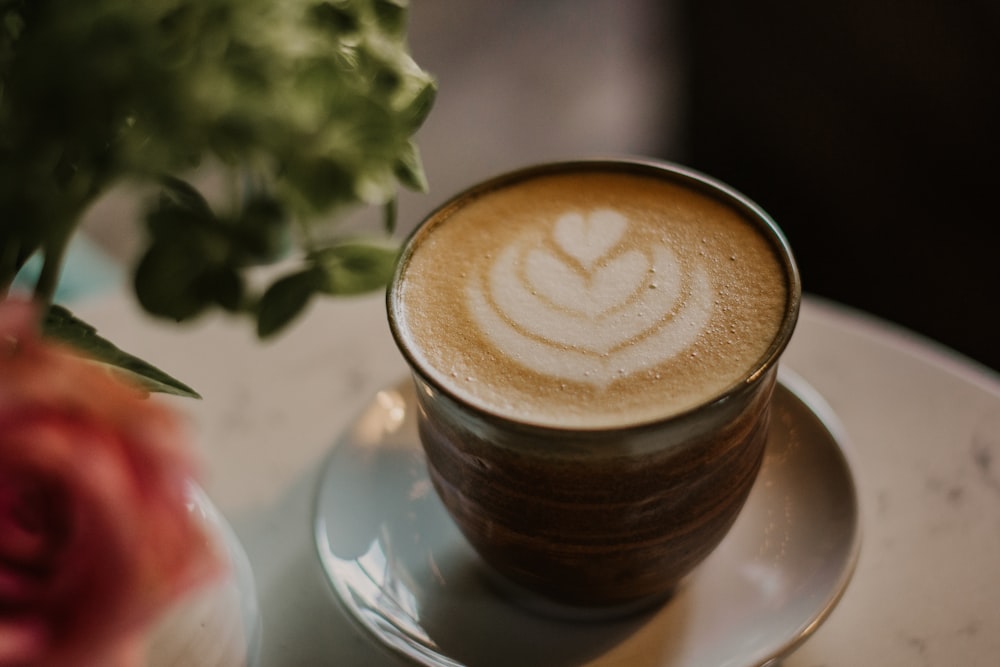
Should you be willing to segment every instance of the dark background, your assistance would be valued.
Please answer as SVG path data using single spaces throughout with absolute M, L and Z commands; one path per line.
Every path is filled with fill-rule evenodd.
M 1000 175 L 1000 1 L 844 0 L 836 3 L 763 0 L 689 0 L 681 12 L 687 67 L 687 100 L 681 152 L 686 163 L 726 181 L 758 202 L 782 226 L 799 260 L 805 290 L 869 311 L 927 335 L 1000 371 L 997 309 L 1000 304 L 1000 219 L 997 206 Z

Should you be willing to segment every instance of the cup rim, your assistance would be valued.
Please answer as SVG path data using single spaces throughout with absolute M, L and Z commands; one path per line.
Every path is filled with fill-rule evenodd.
M 791 338 L 797 323 L 802 297 L 801 277 L 790 246 L 782 230 L 764 209 L 738 190 L 698 170 L 667 160 L 627 156 L 623 157 L 595 157 L 545 162 L 510 170 L 463 189 L 426 214 L 405 239 L 386 293 L 386 309 L 391 335 L 412 372 L 441 394 L 474 413 L 485 415 L 491 422 L 504 424 L 509 428 L 535 432 L 589 434 L 621 433 L 639 431 L 682 420 L 695 413 L 700 413 L 728 400 L 754 384 L 776 366 Z M 627 173 L 663 178 L 691 189 L 733 207 L 759 228 L 773 245 L 785 271 L 788 286 L 786 302 L 781 324 L 767 349 L 748 371 L 728 387 L 707 400 L 685 410 L 665 416 L 619 426 L 581 427 L 557 426 L 515 419 L 464 399 L 434 378 L 413 352 L 402 333 L 398 320 L 401 307 L 397 286 L 421 237 L 427 235 L 434 226 L 433 221 L 445 218 L 471 200 L 516 183 L 552 174 L 583 173 L 582 172 Z

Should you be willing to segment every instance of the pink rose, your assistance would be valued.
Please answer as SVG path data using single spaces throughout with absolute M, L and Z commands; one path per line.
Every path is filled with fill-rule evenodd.
M 219 573 L 222 566 L 214 545 L 188 506 L 187 488 L 193 469 L 179 425 L 171 412 L 113 377 L 105 370 L 37 337 L 34 310 L 27 302 L 0 300 L 0 667 L 103 667 L 141 664 L 143 633 L 162 610 L 187 591 Z

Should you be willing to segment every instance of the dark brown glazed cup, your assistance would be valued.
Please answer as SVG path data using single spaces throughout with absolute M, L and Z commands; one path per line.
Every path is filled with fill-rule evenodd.
M 470 544 L 497 575 L 545 601 L 597 610 L 633 609 L 666 598 L 683 578 L 720 543 L 736 519 L 756 479 L 766 445 L 770 400 L 776 379 L 778 360 L 794 330 L 802 291 L 792 255 L 780 231 L 763 211 L 730 188 L 687 169 L 657 162 L 600 161 L 604 167 L 653 172 L 728 202 L 758 224 L 785 260 L 789 297 L 781 328 L 766 354 L 739 382 L 694 410 L 657 422 L 612 429 L 578 430 L 542 427 L 490 414 L 461 400 L 421 371 L 395 323 L 398 271 L 388 293 L 389 322 L 398 346 L 409 362 L 417 388 L 419 432 L 432 482 L 444 505 Z M 561 169 L 565 165 L 546 165 L 534 169 Z M 495 180 L 480 187 L 496 187 Z

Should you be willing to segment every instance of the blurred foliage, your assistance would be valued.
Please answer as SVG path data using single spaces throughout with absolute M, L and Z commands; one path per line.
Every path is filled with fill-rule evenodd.
M 148 245 L 136 265 L 134 285 L 140 303 L 152 314 L 184 322 L 214 307 L 253 316 L 262 337 L 279 331 L 317 294 L 350 294 L 384 285 L 396 255 L 383 239 L 340 238 L 334 228 L 345 211 L 359 205 L 387 206 L 385 237 L 391 231 L 397 187 L 422 190 L 426 185 L 413 135 L 432 109 L 435 82 L 412 61 L 405 43 L 407 2 L 397 0 L 0 0 L 0 289 L 6 290 L 23 263 L 36 252 L 45 257 L 35 296 L 50 302 L 67 243 L 89 204 L 123 180 L 161 183 L 163 195 L 144 213 Z M 234 186 L 227 212 L 216 212 L 184 176 L 208 160 L 224 165 Z M 263 289 L 251 290 L 247 271 L 297 252 L 302 265 Z

